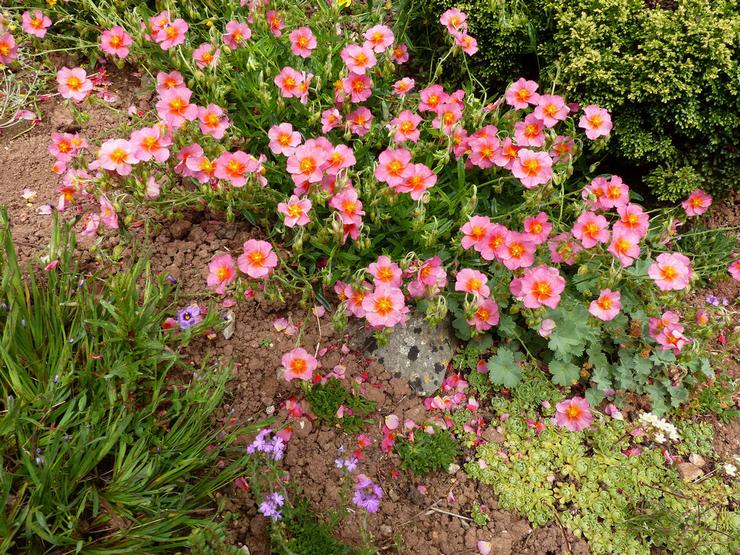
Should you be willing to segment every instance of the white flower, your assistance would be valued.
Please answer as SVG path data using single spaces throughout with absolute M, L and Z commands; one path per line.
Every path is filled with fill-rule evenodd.
M 736 475 L 737 469 L 735 465 L 728 463 L 727 463 L 723 465 L 723 468 L 725 472 L 728 476 L 735 477 Z

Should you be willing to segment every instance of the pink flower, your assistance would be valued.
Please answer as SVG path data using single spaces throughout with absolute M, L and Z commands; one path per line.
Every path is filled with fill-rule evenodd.
M 670 324 L 662 328 L 655 338 L 656 342 L 660 345 L 662 350 L 670 350 L 677 355 L 682 351 L 683 347 L 692 341 L 683 334 L 684 328 L 681 324 Z
M 394 93 L 400 96 L 403 96 L 414 88 L 416 82 L 410 78 L 406 77 L 396 81 L 393 85 L 393 89 Z
M 101 50 L 110 55 L 123 59 L 127 57 L 129 53 L 129 47 L 132 43 L 132 38 L 122 27 L 117 25 L 107 30 L 103 31 L 100 38 Z
M 7 65 L 17 58 L 17 44 L 12 34 L 0 32 L 0 63 Z
M 656 260 L 648 269 L 648 276 L 653 279 L 658 287 L 661 291 L 680 290 L 688 287 L 692 272 L 690 260 L 685 255 L 678 253 L 663 253 L 658 256 Z
M 390 187 L 396 187 L 402 184 L 405 179 L 404 175 L 411 161 L 411 153 L 407 150 L 403 148 L 385 149 L 379 156 L 379 163 L 375 170 L 374 175 L 378 181 L 387 183 Z
M 352 150 L 352 149 L 343 144 L 339 144 L 331 150 L 323 168 L 327 175 L 332 176 L 336 176 L 342 169 L 346 169 L 353 166 L 356 162 L 356 159 Z
M 390 122 L 389 128 L 394 131 L 393 139 L 398 143 L 408 141 L 417 142 L 420 136 L 420 132 L 417 127 L 423 119 L 409 110 L 404 110 Z
M 477 40 L 471 36 L 466 33 L 461 33 L 454 36 L 455 44 L 461 48 L 463 52 L 472 57 L 478 50 Z
M 308 213 L 313 205 L 308 198 L 301 199 L 293 194 L 287 202 L 282 202 L 278 204 L 278 212 L 284 215 L 284 222 L 286 226 L 291 228 L 297 225 L 302 226 L 306 225 L 310 220 Z
M 405 305 L 403 292 L 398 288 L 384 284 L 379 284 L 372 293 L 365 296 L 362 302 L 362 307 L 365 313 L 365 317 L 372 326 L 379 327 L 392 327 L 404 321 L 408 309 Z
M 516 109 L 525 109 L 531 104 L 536 105 L 539 101 L 540 95 L 536 93 L 538 86 L 536 82 L 527 80 L 521 78 L 508 87 L 505 94 L 505 102 Z
M 274 36 L 279 37 L 282 35 L 282 30 L 284 27 L 284 20 L 275 10 L 271 10 L 266 13 L 266 19 L 268 23 L 270 30 Z
M 160 98 L 156 105 L 157 113 L 159 117 L 172 127 L 176 129 L 183 126 L 186 122 L 195 120 L 198 116 L 198 106 L 189 102 L 192 95 L 192 91 L 186 87 L 182 86 L 164 90 L 160 93 Z
M 301 27 L 290 32 L 289 38 L 291 45 L 291 52 L 295 55 L 299 56 L 305 59 L 309 58 L 312 52 L 317 46 L 317 42 L 315 37 L 310 28 L 306 27 Z
M 434 84 L 420 91 L 420 100 L 418 108 L 419 112 L 428 111 L 436 112 L 439 105 L 447 100 L 448 96 L 444 91 L 443 86 Z
M 492 167 L 494 163 L 496 152 L 499 147 L 499 140 L 496 135 L 497 131 L 496 127 L 489 125 L 475 132 L 467 141 L 467 147 L 470 151 L 470 162 L 481 169 L 486 169 Z
M 94 236 L 96 234 L 100 224 L 100 216 L 97 214 L 89 214 L 83 219 L 84 229 L 78 234 L 81 238 Z
M 409 57 L 408 48 L 406 44 L 400 44 L 391 52 L 390 58 L 397 64 L 402 64 L 408 61 Z
M 598 298 L 590 303 L 589 312 L 594 316 L 604 321 L 609 321 L 615 318 L 621 309 L 621 293 L 618 291 L 613 291 L 609 289 L 602 289 Z
M 446 27 L 449 33 L 453 36 L 461 32 L 464 32 L 467 28 L 466 22 L 467 16 L 465 13 L 456 8 L 451 8 L 444 12 L 440 17 L 440 23 Z
M 237 49 L 244 46 L 246 42 L 251 38 L 252 34 L 251 29 L 244 23 L 234 20 L 227 22 L 226 28 L 226 32 L 223 36 L 224 43 L 231 49 Z
M 188 168 L 187 163 L 191 157 L 199 158 L 197 157 L 203 157 L 204 152 L 201 146 L 196 143 L 194 143 L 181 148 L 177 154 L 178 164 L 173 168 L 176 174 L 187 177 L 195 175 L 194 171 Z
M 492 224 L 490 218 L 483 216 L 473 216 L 470 220 L 463 225 L 460 230 L 464 235 L 461 241 L 462 246 L 465 250 L 469 250 L 473 246 L 479 253 L 485 238 Z
M 373 116 L 371 112 L 368 108 L 363 106 L 348 114 L 347 119 L 347 123 L 352 133 L 353 133 L 361 137 L 365 135 L 370 131 L 372 124 Z
M 687 215 L 691 217 L 700 215 L 706 212 L 712 204 L 713 197 L 711 195 L 704 192 L 700 189 L 695 189 L 686 200 L 681 203 Z
M 294 153 L 287 159 L 287 169 L 296 185 L 301 185 L 321 182 L 323 175 L 322 166 L 326 161 L 328 157 L 327 153 L 323 150 L 312 144 L 307 142 L 303 145 L 297 147 Z
M 509 231 L 506 235 L 503 243 L 496 253 L 497 256 L 506 267 L 510 270 L 514 270 L 531 266 L 534 262 L 534 254 L 537 246 L 531 241 L 528 235 L 512 231 Z
M 161 187 L 154 176 L 150 175 L 148 178 L 146 183 L 145 196 L 148 199 L 153 199 L 159 197 L 161 189 Z
M 514 296 L 522 300 L 525 307 L 530 308 L 537 308 L 544 306 L 554 309 L 558 306 L 561 294 L 565 287 L 565 279 L 561 276 L 556 268 L 541 265 L 536 267 L 526 269 L 522 277 L 513 279 L 510 284 L 510 290 Z
M 557 264 L 562 263 L 569 265 L 575 264 L 575 256 L 582 248 L 580 244 L 575 241 L 570 233 L 565 232 L 557 235 L 548 242 L 548 249 L 550 250 L 552 262 Z
M 624 267 L 628 267 L 632 265 L 635 259 L 640 256 L 640 248 L 639 246 L 640 238 L 637 234 L 627 231 L 614 231 L 611 244 L 609 245 L 608 250 L 615 258 L 617 258 Z
M 584 247 L 588 249 L 593 247 L 599 243 L 605 243 L 609 241 L 610 234 L 608 228 L 608 222 L 604 216 L 588 211 L 581 214 L 578 218 L 572 230 L 572 234 L 581 241 Z
M 494 153 L 493 161 L 495 165 L 511 170 L 515 161 L 517 160 L 520 147 L 516 145 L 514 145 L 510 137 L 506 137 L 500 144 L 499 148 Z
M 534 151 L 527 149 L 520 149 L 517 154 L 517 158 L 513 162 L 511 170 L 514 176 L 520 180 L 525 188 L 531 189 L 548 182 L 552 176 L 552 160 L 546 152 L 538 151 Z
M 437 111 L 437 117 L 433 120 L 432 127 L 436 129 L 441 129 L 448 133 L 452 130 L 456 123 L 462 118 L 463 112 L 463 105 L 452 101 L 441 102 L 438 106 Z
M 357 74 L 350 72 L 349 75 L 342 80 L 343 91 L 350 96 L 350 101 L 353 103 L 359 103 L 365 101 L 371 96 L 373 83 L 369 76 Z
M 329 206 L 339 211 L 343 225 L 360 225 L 362 221 L 362 216 L 366 213 L 362 210 L 363 206 L 355 189 L 351 187 L 347 187 L 337 194 L 333 196 L 329 202 Z
M 34 10 L 33 13 L 26 11 L 22 13 L 22 27 L 23 31 L 36 37 L 41 39 L 45 37 L 48 29 L 52 23 L 49 17 L 39 10 Z
M 321 120 L 322 124 L 322 133 L 327 133 L 342 124 L 342 117 L 338 109 L 334 108 L 330 108 L 322 112 L 322 116 Z
M 269 243 L 265 241 L 250 239 L 245 242 L 243 246 L 243 254 L 238 257 L 237 261 L 238 269 L 253 279 L 263 279 L 269 276 L 278 263 L 277 257 Z
M 154 38 L 155 42 L 159 43 L 160 47 L 164 50 L 168 50 L 185 42 L 185 36 L 188 29 L 188 24 L 182 19 L 179 18 L 163 26 L 160 30 L 155 33 Z
M 422 163 L 410 164 L 404 174 L 404 181 L 394 189 L 399 192 L 404 193 L 409 193 L 413 200 L 418 201 L 421 199 L 425 191 L 431 188 L 436 184 L 437 176 L 429 167 Z
M 737 259 L 728 266 L 728 272 L 735 281 L 740 281 L 740 259 Z
M 301 142 L 301 137 L 299 133 L 295 131 L 290 123 L 282 123 L 276 126 L 272 126 L 268 132 L 268 136 L 270 140 L 268 145 L 271 151 L 275 154 L 282 154 L 286 156 L 290 156 L 294 153 L 296 148 Z
M 236 270 L 233 258 L 228 254 L 222 254 L 214 257 L 210 262 L 208 266 L 209 272 L 207 279 L 207 283 L 208 287 L 214 290 L 218 295 L 224 295 L 226 287 L 232 283 L 236 277 Z
M 79 149 L 87 147 L 87 143 L 76 134 L 52 132 L 52 142 L 49 146 L 49 152 L 58 160 L 65 163 L 71 161 L 77 154 Z
M 193 59 L 195 60 L 197 68 L 202 69 L 208 66 L 217 66 L 220 51 L 221 50 L 209 43 L 203 43 L 196 48 L 193 52 Z
M 215 177 L 216 165 L 215 161 L 212 161 L 207 157 L 203 155 L 195 155 L 193 156 L 188 156 L 185 165 L 191 171 L 191 175 L 201 183 L 208 183 Z
M 457 273 L 455 287 L 455 291 L 459 291 L 474 294 L 479 299 L 487 299 L 490 295 L 490 290 L 487 284 L 488 280 L 485 274 L 479 271 L 468 268 L 464 268 Z
M 632 232 L 641 238 L 647 234 L 649 223 L 649 217 L 638 204 L 629 204 L 616 208 L 621 219 L 614 224 L 613 229 L 614 233 Z
M 154 35 L 164 28 L 169 22 L 171 18 L 169 11 L 163 11 L 158 14 L 149 18 L 149 25 L 151 28 L 153 36 Z
M 103 143 L 100 148 L 98 155 L 98 160 L 101 168 L 111 171 L 116 171 L 119 175 L 124 176 L 130 174 L 133 165 L 138 161 L 135 155 L 132 146 L 129 141 L 122 139 L 111 139 Z
M 537 333 L 544 338 L 548 338 L 556 327 L 556 322 L 551 319 L 544 319 L 541 323 Z
M 550 128 L 554 127 L 557 123 L 566 119 L 570 109 L 565 105 L 565 101 L 561 96 L 555 95 L 541 95 L 534 110 L 533 115 L 544 123 L 545 127 Z
M 576 396 L 570 399 L 562 401 L 556 405 L 556 414 L 554 418 L 555 424 L 568 430 L 574 432 L 589 428 L 592 424 L 593 418 L 588 400 L 578 396 Z
M 375 55 L 369 46 L 363 45 L 350 44 L 344 47 L 341 52 L 340 56 L 350 72 L 355 74 L 364 75 L 366 71 L 375 66 L 377 62 Z
M 419 267 L 416 279 L 409 283 L 408 288 L 409 292 L 413 297 L 432 296 L 437 294 L 447 283 L 447 276 L 440 258 L 436 256 L 424 261 Z
M 479 300 L 476 310 L 471 319 L 467 321 L 468 324 L 475 327 L 479 331 L 485 331 L 498 324 L 499 322 L 499 311 L 497 303 L 491 299 L 487 299 L 483 300 Z
M 586 135 L 589 139 L 594 140 L 602 136 L 608 136 L 612 128 L 612 123 L 610 115 L 608 111 L 595 105 L 589 105 L 584 110 L 584 114 L 578 122 L 578 126 L 585 130 Z
M 619 176 L 612 176 L 605 188 L 603 196 L 601 198 L 601 205 L 606 209 L 623 206 L 629 204 L 629 187 L 625 184 Z
M 394 35 L 390 28 L 384 25 L 375 25 L 366 31 L 364 35 L 368 45 L 377 53 L 384 52 L 388 47 L 392 45 L 395 39 Z
M 99 198 L 100 208 L 100 220 L 104 225 L 110 229 L 118 229 L 119 227 L 117 214 L 113 206 L 104 194 Z
M 660 332 L 666 327 L 679 325 L 680 320 L 679 315 L 672 311 L 665 311 L 660 318 L 650 318 L 648 322 L 648 332 L 651 337 L 655 339 Z
M 79 67 L 72 69 L 63 66 L 57 73 L 56 79 L 58 84 L 58 91 L 63 98 L 74 100 L 76 102 L 82 102 L 88 95 L 93 87 L 92 81 L 88 79 L 85 70 Z
M 314 372 L 318 366 L 318 362 L 315 357 L 308 353 L 305 349 L 298 347 L 284 354 L 281 361 L 284 370 L 283 377 L 286 381 L 291 381 L 295 379 L 306 381 L 310 381 L 313 377 Z
M 132 132 L 129 143 L 133 150 L 133 154 L 138 161 L 148 161 L 153 158 L 160 162 L 166 161 L 169 157 L 170 153 L 168 147 L 173 143 L 170 139 L 162 134 L 162 129 L 159 124 L 152 127 L 146 127 Z
M 230 181 L 233 186 L 238 188 L 242 187 L 246 184 L 247 174 L 256 170 L 256 160 L 243 151 L 236 151 L 232 153 L 224 152 L 216 161 L 216 168 L 214 174 L 216 178 Z
M 531 216 L 524 219 L 523 223 L 524 233 L 528 235 L 532 242 L 538 245 L 544 243 L 547 239 L 552 229 L 552 225 L 548 220 L 547 213 L 541 212 L 535 216 Z
M 544 145 L 545 136 L 543 132 L 544 124 L 535 114 L 528 114 L 524 120 L 515 123 L 515 138 L 518 146 L 531 146 L 540 147 Z
M 376 262 L 371 263 L 368 267 L 368 271 L 373 277 L 376 285 L 380 285 L 384 284 L 396 288 L 400 288 L 402 281 L 402 272 L 400 267 L 387 256 L 381 255 Z
M 199 107 L 198 116 L 201 133 L 209 135 L 218 140 L 222 139 L 226 130 L 230 124 L 229 120 L 224 111 L 221 107 L 215 104 L 210 104 L 206 107 Z
M 484 260 L 490 261 L 496 259 L 501 260 L 501 256 L 510 233 L 508 229 L 504 226 L 499 224 L 490 224 L 486 232 L 486 234 L 482 242 L 474 246 L 475 250 L 479 252 Z M 534 243 L 529 242 L 533 253 L 535 247 Z M 524 237 L 529 239 L 525 234 Z
M 184 80 L 181 74 L 178 71 L 174 70 L 168 73 L 160 72 L 157 75 L 157 86 L 156 88 L 157 94 L 161 96 L 166 89 L 175 89 L 180 87 L 184 87 Z

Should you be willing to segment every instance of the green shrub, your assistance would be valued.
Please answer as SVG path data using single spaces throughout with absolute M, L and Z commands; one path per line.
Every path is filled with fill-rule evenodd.
M 367 416 L 375 410 L 376 403 L 361 396 L 350 392 L 344 388 L 337 378 L 332 378 L 324 384 L 316 384 L 307 392 L 306 397 L 309 402 L 312 411 L 317 417 L 321 423 L 332 426 L 337 426 L 349 432 L 360 432 L 365 425 Z M 344 415 L 340 418 L 338 414 L 339 408 L 349 409 L 349 413 Z
M 175 383 L 167 378 L 172 370 L 191 375 L 197 370 L 185 364 L 173 347 L 191 331 L 178 336 L 162 329 L 171 290 L 164 279 L 151 279 L 144 258 L 128 271 L 107 277 L 85 275 L 74 267 L 74 235 L 57 226 L 49 257 L 60 259 L 57 267 L 38 277 L 32 269 L 26 278 L 17 263 L 6 211 L 0 212 L 0 268 L 3 302 L 0 312 L 0 425 L 0 553 L 153 553 L 189 548 L 196 553 L 224 532 L 213 523 L 212 493 L 238 476 L 246 460 L 245 452 L 232 446 L 240 430 L 214 426 L 214 414 L 222 402 L 230 369 L 198 369 L 191 383 Z M 202 325 L 213 325 L 217 318 L 214 311 Z M 220 470 L 217 461 L 227 463 Z
M 740 156 L 735 145 L 740 123 L 740 66 L 737 55 L 740 42 L 740 5 L 730 0 L 677 0 L 665 8 L 643 0 L 524 0 L 518 2 L 433 0 L 427 3 L 422 20 L 437 18 L 442 11 L 454 5 L 469 13 L 471 33 L 479 39 L 480 53 L 473 59 L 474 73 L 488 88 L 501 86 L 522 75 L 536 77 L 549 88 L 550 83 L 574 100 L 606 106 L 614 113 L 614 140 L 611 145 L 612 162 L 622 171 L 625 163 L 641 174 L 650 174 L 646 181 L 658 199 L 676 201 L 699 185 L 713 193 L 724 193 L 735 187 L 740 175 Z M 536 50 L 536 63 L 532 63 L 531 51 Z
M 447 430 L 436 428 L 432 434 L 421 431 L 415 432 L 413 442 L 403 438 L 397 439 L 395 449 L 402 461 L 402 467 L 412 472 L 419 477 L 434 471 L 445 470 L 454 462 L 458 454 L 458 446 L 452 434 Z

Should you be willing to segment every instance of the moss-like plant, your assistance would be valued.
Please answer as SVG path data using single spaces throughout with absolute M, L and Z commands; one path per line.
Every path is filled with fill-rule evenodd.
M 338 426 L 350 433 L 358 432 L 364 427 L 367 416 L 375 410 L 376 403 L 358 394 L 354 394 L 343 387 L 339 380 L 332 378 L 324 384 L 316 384 L 307 391 L 306 396 L 312 411 L 317 417 L 321 423 L 331 426 Z M 342 416 L 337 416 L 341 408 L 345 409 Z
M 425 433 L 421 431 L 414 434 L 413 442 L 405 438 L 401 438 L 396 441 L 395 449 L 402 461 L 401 466 L 416 475 L 421 476 L 434 471 L 445 470 L 454 462 L 458 454 L 459 450 L 456 440 L 449 431 L 434 427 L 434 433 Z

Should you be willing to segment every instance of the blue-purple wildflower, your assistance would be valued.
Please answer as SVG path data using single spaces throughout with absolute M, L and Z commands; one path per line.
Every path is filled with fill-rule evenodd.
M 259 512 L 265 516 L 275 521 L 279 520 L 282 516 L 281 511 L 278 509 L 284 505 L 284 498 L 281 494 L 274 492 L 266 497 L 260 505 L 259 508 Z
M 378 485 L 373 483 L 364 473 L 357 476 L 357 482 L 354 495 L 352 500 L 353 504 L 358 507 L 366 509 L 369 513 L 377 513 L 381 499 L 383 494 L 382 489 Z
M 282 460 L 285 448 L 285 444 L 282 438 L 276 436 L 272 438 L 268 437 L 273 433 L 269 427 L 260 431 L 253 442 L 247 447 L 247 453 L 252 454 L 259 452 L 268 454 L 276 461 Z
M 177 322 L 182 330 L 188 329 L 201 321 L 200 314 L 200 308 L 196 305 L 192 305 L 183 309 L 178 312 Z

